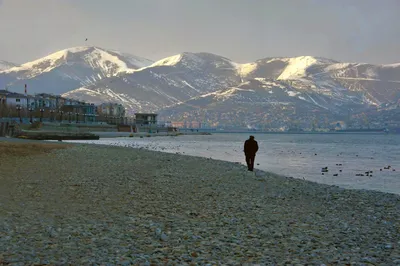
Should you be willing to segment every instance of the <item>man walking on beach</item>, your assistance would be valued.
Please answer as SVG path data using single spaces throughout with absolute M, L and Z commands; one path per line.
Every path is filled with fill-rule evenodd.
M 250 136 L 248 140 L 245 141 L 244 146 L 244 150 L 246 161 L 248 168 L 249 171 L 253 171 L 254 167 L 254 164 L 255 156 L 258 150 L 258 144 L 256 140 L 255 142 L 254 136 Z

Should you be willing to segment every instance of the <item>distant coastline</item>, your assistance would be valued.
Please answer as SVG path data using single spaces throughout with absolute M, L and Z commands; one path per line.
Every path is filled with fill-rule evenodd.
M 383 129 L 371 130 L 365 130 L 361 129 L 361 130 L 356 129 L 352 130 L 348 130 L 326 131 L 283 131 L 279 132 L 251 130 L 232 130 L 210 129 L 203 129 L 199 128 L 201 129 L 194 129 L 199 132 L 221 133 L 238 133 L 261 134 L 400 134 L 400 131 L 398 130 L 387 131 Z M 191 132 L 191 130 L 189 129 L 182 129 L 178 131 L 183 133 L 187 132 Z
M 272 132 L 254 131 L 217 131 L 212 133 L 242 133 L 261 134 L 327 134 L 325 135 L 334 134 L 399 134 L 394 132 L 393 133 L 377 132 L 350 132 L 352 131 L 344 132 L 299 132 Z

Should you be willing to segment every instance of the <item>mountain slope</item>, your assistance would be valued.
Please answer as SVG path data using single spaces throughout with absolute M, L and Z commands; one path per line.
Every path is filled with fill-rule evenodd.
M 9 62 L 1 60 L 0 61 L 0 71 L 3 71 L 17 66 L 18 65 L 10 62 Z
M 336 61 L 324 58 L 307 56 L 292 58 L 268 58 L 257 61 L 253 63 L 240 65 L 239 69 L 243 81 L 254 78 L 270 78 L 289 82 L 292 86 L 305 91 L 311 91 L 329 96 L 335 94 L 343 94 L 355 92 L 360 92 L 364 94 L 363 100 L 374 105 L 397 102 L 400 98 L 400 64 L 384 65 L 378 65 L 351 63 L 340 63 Z
M 308 57 L 300 57 L 296 58 L 267 58 L 248 64 L 236 65 L 243 83 L 234 87 L 203 95 L 169 108 L 161 109 L 160 116 L 161 120 L 183 121 L 206 121 L 212 126 L 222 125 L 236 127 L 252 127 L 263 126 L 276 129 L 300 126 L 304 128 L 321 127 L 330 127 L 333 120 L 341 120 L 348 121 L 350 113 L 355 114 L 356 120 L 361 118 L 364 112 L 377 114 L 373 106 L 377 106 L 383 110 L 398 110 L 400 101 L 400 64 L 386 65 L 379 65 L 340 63 L 329 59 Z M 355 123 L 361 127 L 369 119 L 362 118 Z
M 66 93 L 70 97 L 83 97 L 87 100 L 101 101 L 102 99 L 113 100 L 126 104 L 128 108 L 144 111 L 156 111 L 170 105 L 177 104 L 190 98 L 236 85 L 252 79 L 270 79 L 279 81 L 297 90 L 331 98 L 335 101 L 352 102 L 356 104 L 363 104 L 380 105 L 384 103 L 396 102 L 400 99 L 398 83 L 400 76 L 398 65 L 378 66 L 359 64 L 340 63 L 336 61 L 324 58 L 305 56 L 293 58 L 264 58 L 253 63 L 243 64 L 238 64 L 226 58 L 206 53 L 185 53 L 160 60 L 147 67 L 140 69 L 118 74 L 112 78 L 103 80 L 95 84 Z
M 51 92 L 57 94 L 64 93 L 73 89 L 93 84 L 105 78 L 114 76 L 120 73 L 137 69 L 147 66 L 152 63 L 152 61 L 138 57 L 96 47 L 76 47 L 74 48 L 66 49 L 37 60 L 23 64 L 23 65 L 11 68 L 0 72 L 0 85 L 8 85 L 9 89 L 17 91 L 23 88 L 24 84 L 28 84 L 28 89 L 30 93 L 37 92 Z
M 396 103 L 400 98 L 400 64 L 394 65 L 381 65 L 359 64 L 335 64 L 326 68 L 325 70 L 329 77 L 348 89 L 352 91 L 359 91 L 364 93 L 370 102 L 377 105 L 381 105 L 387 103 Z M 325 72 L 321 72 L 322 77 Z
M 305 56 L 300 57 L 288 58 L 281 57 L 275 58 L 267 58 L 261 59 L 251 63 L 243 64 L 236 64 L 238 71 L 243 79 L 248 79 L 261 77 L 266 78 L 278 79 L 282 80 L 295 79 L 300 78 L 305 76 L 308 68 L 315 65 L 321 65 L 339 63 L 333 60 L 319 57 Z
M 229 59 L 216 55 L 205 53 L 183 53 L 156 62 L 147 67 L 125 73 L 121 73 L 114 77 L 106 79 L 87 87 L 74 90 L 64 94 L 67 97 L 78 97 L 90 101 L 98 102 L 104 99 L 117 101 L 124 104 L 135 111 L 156 111 L 161 108 L 176 104 L 202 94 L 231 86 L 240 82 L 240 78 L 233 64 Z
M 291 58 L 265 58 L 252 63 L 238 64 L 226 58 L 206 53 L 184 53 L 160 60 L 147 67 L 129 72 L 121 73 L 112 78 L 106 79 L 93 85 L 66 93 L 64 96 L 82 98 L 88 101 L 116 101 L 122 103 L 133 113 L 137 111 L 146 111 L 159 112 L 161 120 L 203 120 L 206 115 L 209 122 L 245 126 L 242 124 L 262 124 L 277 127 L 287 126 L 295 121 L 304 121 L 303 126 L 307 126 L 324 117 L 322 125 L 329 126 L 326 120 L 345 119 L 349 112 L 364 112 L 368 107 L 393 108 L 400 100 L 400 69 L 399 65 L 373 65 L 349 63 L 341 63 L 325 58 L 306 56 Z M 266 113 L 278 120 L 266 119 Z
M 384 65 L 377 65 L 353 63 L 342 63 L 322 57 L 304 56 L 289 58 L 281 57 L 260 59 L 254 62 L 243 64 L 236 63 L 227 58 L 209 53 L 191 53 L 187 52 L 162 59 L 156 62 L 111 50 L 107 50 L 96 47 L 78 47 L 61 51 L 30 63 L 0 71 L 0 87 L 7 84 L 12 91 L 23 91 L 23 84 L 28 84 L 28 92 L 62 93 L 65 97 L 77 98 L 95 103 L 108 102 L 116 102 L 124 104 L 130 113 L 139 112 L 159 112 L 167 119 L 190 119 L 203 120 L 206 109 L 215 113 L 209 118 L 216 123 L 220 120 L 232 124 L 232 116 L 238 121 L 263 123 L 269 120 L 267 116 L 278 117 L 280 122 L 274 125 L 293 123 L 293 119 L 310 123 L 310 117 L 318 120 L 321 115 L 328 119 L 341 119 L 350 112 L 362 112 L 367 109 L 389 111 L 398 108 L 400 101 L 400 64 Z
M 340 96 L 334 97 L 311 91 L 305 91 L 292 86 L 288 82 L 271 79 L 257 78 L 246 81 L 238 86 L 225 89 L 195 97 L 190 100 L 162 110 L 159 117 L 163 120 L 181 121 L 185 119 L 191 121 L 201 121 L 205 120 L 215 126 L 222 124 L 226 126 L 239 127 L 243 127 L 260 125 L 277 128 L 298 123 L 306 127 L 311 127 L 315 119 L 328 118 L 331 120 L 340 119 L 346 116 L 349 109 L 354 109 L 361 110 L 367 108 L 367 104 L 363 104 L 363 97 L 362 93 L 353 93 L 347 97 Z

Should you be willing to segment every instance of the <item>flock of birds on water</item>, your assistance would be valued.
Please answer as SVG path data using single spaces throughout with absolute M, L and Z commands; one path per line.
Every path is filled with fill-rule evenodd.
M 369 170 L 363 173 L 356 173 L 355 176 L 364 176 L 373 177 L 373 171 L 371 170 Z M 380 171 L 386 170 L 397 171 L 389 165 L 387 166 L 382 167 L 384 168 L 380 168 Z M 321 170 L 322 175 L 324 175 L 329 172 L 328 167 L 323 167 Z M 336 173 L 332 175 L 334 176 L 338 176 L 340 174 Z M 336 166 L 342 166 L 342 164 L 336 164 Z M 339 168 L 339 172 L 341 172 L 344 170 L 340 169 Z

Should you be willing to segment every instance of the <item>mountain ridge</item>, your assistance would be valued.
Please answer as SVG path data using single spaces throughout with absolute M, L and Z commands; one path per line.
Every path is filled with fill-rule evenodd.
M 231 101 L 231 109 L 234 113 L 236 103 L 242 105 L 240 113 L 253 107 L 238 102 L 238 98 L 266 105 L 290 105 L 293 110 L 302 110 L 306 113 L 315 108 L 343 115 L 349 109 L 361 110 L 367 107 L 380 108 L 386 106 L 396 106 L 400 99 L 400 64 L 377 65 L 362 63 L 346 63 L 323 57 L 309 56 L 287 57 L 268 57 L 247 63 L 238 63 L 223 56 L 203 52 L 197 53 L 185 52 L 154 61 L 116 51 L 93 47 L 77 47 L 63 50 L 38 60 L 0 72 L 0 87 L 2 82 L 18 86 L 28 82 L 28 87 L 36 86 L 47 92 L 60 93 L 66 97 L 78 98 L 97 103 L 108 101 L 113 101 L 124 104 L 131 112 L 160 112 L 168 117 L 182 120 L 190 110 L 182 107 L 184 103 L 203 102 L 198 100 L 207 98 L 210 102 L 198 108 L 204 108 L 210 104 L 225 109 L 230 105 L 222 104 Z M 176 107 L 183 113 L 170 117 L 170 110 Z M 271 108 L 276 111 L 281 108 Z M 213 107 L 217 113 L 218 108 Z M 249 94 L 253 90 L 254 94 Z
M 93 46 L 80 46 L 61 50 L 39 59 L 1 71 L 0 72 L 0 86 L 7 85 L 10 89 L 17 88 L 27 84 L 32 92 L 40 92 L 40 90 L 47 92 L 52 92 L 58 94 L 63 93 L 82 86 L 86 86 L 94 83 L 99 80 L 119 74 L 134 69 L 138 69 L 153 63 L 153 61 L 143 58 L 115 51 L 108 50 Z
M 17 66 L 17 64 L 3 60 L 0 60 L 0 71 L 3 71 Z

